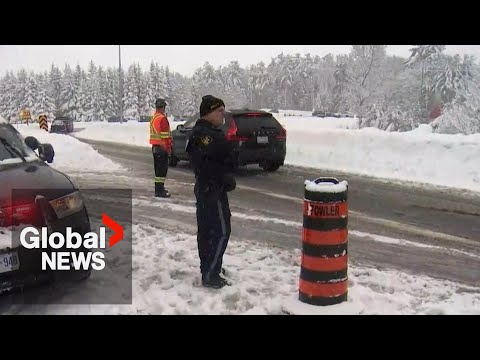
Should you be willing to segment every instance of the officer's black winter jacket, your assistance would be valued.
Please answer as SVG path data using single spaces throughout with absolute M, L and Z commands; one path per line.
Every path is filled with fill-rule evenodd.
M 236 183 L 232 174 L 233 170 L 233 163 L 232 148 L 229 142 L 225 139 L 225 135 L 221 129 L 215 128 L 212 124 L 205 120 L 199 119 L 193 128 L 192 133 L 188 141 L 186 150 L 189 155 L 197 181 L 197 188 L 200 193 L 208 193 L 222 191 L 231 191 L 235 189 Z

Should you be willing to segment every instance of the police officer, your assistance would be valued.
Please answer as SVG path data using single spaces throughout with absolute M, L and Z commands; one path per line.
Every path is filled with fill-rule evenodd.
M 165 109 L 167 104 L 164 99 L 158 98 L 160 99 L 156 99 L 155 105 L 156 109 L 150 121 L 150 143 L 152 146 L 152 150 L 154 161 L 155 183 L 155 197 L 169 198 L 170 196 L 169 192 L 165 189 L 164 185 L 168 169 L 169 157 L 171 153 L 172 141 L 169 121 L 168 120 L 165 114 Z
M 224 124 L 225 106 L 223 101 L 210 95 L 205 95 L 200 106 L 200 118 L 194 126 L 186 148 L 189 155 L 196 179 L 194 190 L 197 202 L 197 240 L 203 286 L 219 289 L 230 283 L 219 274 L 225 272 L 222 268 L 223 256 L 228 243 L 231 231 L 231 215 L 227 193 L 234 190 L 236 186 L 235 178 L 230 174 L 233 170 L 232 150 L 220 127 Z

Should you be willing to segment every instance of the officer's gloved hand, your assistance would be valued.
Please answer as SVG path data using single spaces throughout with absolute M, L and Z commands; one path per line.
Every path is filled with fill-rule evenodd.
M 225 174 L 223 178 L 223 183 L 225 191 L 228 192 L 233 191 L 236 187 L 236 182 L 235 178 L 231 175 L 229 174 Z

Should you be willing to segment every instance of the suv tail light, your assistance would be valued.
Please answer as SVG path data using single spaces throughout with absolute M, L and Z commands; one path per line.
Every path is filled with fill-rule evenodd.
M 281 140 L 286 140 L 286 129 L 283 127 L 282 126 L 280 134 L 276 136 L 276 139 Z
M 229 128 L 226 133 L 226 139 L 229 141 L 248 141 L 248 137 L 241 136 L 237 136 L 237 133 L 238 129 L 236 124 L 233 118 L 232 117 Z

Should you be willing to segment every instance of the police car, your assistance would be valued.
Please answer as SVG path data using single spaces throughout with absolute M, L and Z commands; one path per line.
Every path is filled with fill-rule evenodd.
M 70 227 L 81 235 L 91 231 L 88 213 L 79 190 L 66 175 L 52 168 L 47 164 L 53 162 L 54 154 L 53 146 L 46 144 L 42 144 L 34 137 L 24 137 L 10 124 L 0 117 L 0 277 L 0 293 L 17 288 L 24 288 L 34 284 L 55 279 L 55 274 L 41 269 L 41 250 L 27 249 L 20 244 L 15 235 L 19 228 L 28 224 L 37 228 L 46 228 L 50 231 L 64 233 L 67 227 Z M 64 278 L 77 279 L 84 279 L 90 275 L 90 270 L 74 271 Z

